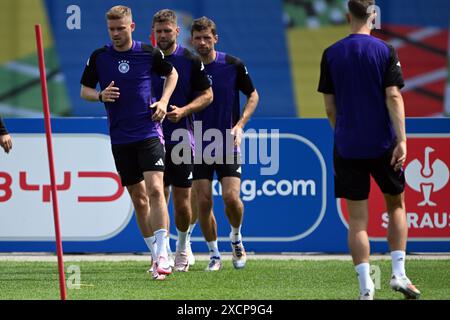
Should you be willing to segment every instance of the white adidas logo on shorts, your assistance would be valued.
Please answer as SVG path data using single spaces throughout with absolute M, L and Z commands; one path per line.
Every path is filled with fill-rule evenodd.
M 189 180 L 193 179 L 193 175 L 191 171 L 187 179 Z
M 164 166 L 164 163 L 161 157 L 155 164 L 155 166 Z

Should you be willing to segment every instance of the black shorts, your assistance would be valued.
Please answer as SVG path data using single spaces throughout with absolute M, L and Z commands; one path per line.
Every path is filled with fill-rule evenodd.
M 194 164 L 194 180 L 198 180 L 205 179 L 212 181 L 214 177 L 214 172 L 216 172 L 218 180 L 221 181 L 225 177 L 234 177 L 241 178 L 241 159 L 240 154 L 235 154 L 229 158 L 228 157 L 228 161 L 224 160 L 221 165 L 217 163 L 209 164 L 205 163 L 204 161 L 200 164 Z
M 390 163 L 393 152 L 393 147 L 379 158 L 371 159 L 345 159 L 340 156 L 335 147 L 334 152 L 334 168 L 335 198 L 342 198 L 355 201 L 368 199 L 370 188 L 370 176 L 372 176 L 381 190 L 384 194 L 395 195 L 401 194 L 404 190 L 405 184 L 405 177 L 403 169 L 394 172 L 394 168 Z
M 173 158 L 172 151 L 175 145 L 170 145 L 166 144 L 166 154 L 165 161 L 166 167 L 164 173 L 164 186 L 173 186 L 183 188 L 189 188 L 192 186 L 193 172 L 194 168 L 193 161 L 193 155 L 191 147 L 181 149 L 180 154 L 173 155 L 178 159 Z M 185 155 L 184 151 L 186 151 L 189 150 L 189 152 L 186 156 L 188 160 L 186 164 L 183 160 Z
M 159 138 L 151 138 L 140 141 L 124 144 L 118 144 L 112 145 L 112 151 L 116 167 L 121 179 L 122 185 L 127 186 L 138 183 L 144 179 L 143 172 L 152 171 L 158 171 L 163 172 L 165 168 L 164 162 L 165 154 L 164 146 Z

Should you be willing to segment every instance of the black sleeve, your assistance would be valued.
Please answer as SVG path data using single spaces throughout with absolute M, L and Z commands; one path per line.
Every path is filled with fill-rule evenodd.
M 206 73 L 204 65 L 198 57 L 192 57 L 191 83 L 194 91 L 203 91 L 211 87 L 211 82 Z
M 234 64 L 236 66 L 237 70 L 237 84 L 236 82 L 237 89 L 247 96 L 249 96 L 255 89 L 252 82 L 247 69 L 243 62 L 238 58 L 227 54 L 225 57 L 225 61 L 230 64 Z
M 151 48 L 153 57 L 152 70 L 154 72 L 160 76 L 165 76 L 169 75 L 172 71 L 173 69 L 173 65 L 168 61 L 164 58 L 164 55 L 161 50 L 160 50 L 156 48 Z
M 327 50 L 325 50 L 322 56 L 320 72 L 320 78 L 319 82 L 318 91 L 319 92 L 326 94 L 334 94 L 334 86 L 331 75 L 329 67 L 327 58 L 326 56 Z
M 255 92 L 255 88 L 253 85 L 252 79 L 251 79 L 246 66 L 241 62 L 237 64 L 238 72 L 237 77 L 238 89 L 242 91 L 241 92 L 247 96 L 251 94 L 254 90 Z
M 247 69 L 245 65 L 239 60 L 238 60 L 236 64 L 237 64 L 237 87 L 241 92 L 247 96 L 248 96 L 255 91 L 255 88 L 250 77 Z
M 404 81 L 400 62 L 397 55 L 396 51 L 393 46 L 389 45 L 390 52 L 388 66 L 385 76 L 385 84 L 384 82 L 385 88 L 393 86 L 396 86 L 400 88 L 400 89 L 404 87 Z
M 96 65 L 96 61 L 98 54 L 105 50 L 104 49 L 104 48 L 96 50 L 95 50 L 91 55 L 85 67 L 80 83 L 85 86 L 90 88 L 94 88 L 95 89 L 99 80 L 98 77 L 97 69 Z
M 1 117 L 0 118 L 0 135 L 7 135 L 8 133 L 8 132 Z

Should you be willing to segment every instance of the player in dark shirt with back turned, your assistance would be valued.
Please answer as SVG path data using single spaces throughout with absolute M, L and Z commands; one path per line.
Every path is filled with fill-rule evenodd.
M 179 75 L 177 85 L 170 99 L 167 116 L 163 123 L 163 128 L 166 150 L 166 166 L 164 174 L 165 195 L 168 204 L 171 186 L 172 191 L 175 221 L 178 237 L 174 264 L 176 271 L 188 271 L 190 265 L 195 263 L 190 244 L 190 227 L 192 215 L 191 204 L 191 190 L 193 174 L 193 155 L 194 143 L 193 122 L 194 114 L 208 106 L 214 100 L 210 82 L 204 70 L 204 66 L 198 57 L 182 46 L 177 43 L 179 29 L 175 12 L 168 9 L 157 11 L 153 18 L 152 26 L 158 48 L 162 50 L 167 60 L 173 64 Z M 161 95 L 164 82 L 162 76 L 154 75 L 152 81 L 157 98 Z M 181 132 L 181 137 L 175 136 Z
M 404 85 L 400 62 L 393 47 L 370 35 L 376 13 L 374 9 L 375 0 L 350 0 L 348 4 L 349 10 L 348 18 L 350 23 L 352 34 L 329 47 L 323 54 L 319 87 L 319 92 L 323 93 L 328 117 L 334 132 L 334 165 L 335 197 L 346 199 L 349 212 L 349 223 L 348 242 L 360 285 L 360 300 L 372 300 L 376 291 L 370 276 L 370 245 L 367 233 L 368 213 L 368 199 L 370 188 L 370 175 L 374 178 L 384 195 L 389 216 L 388 237 L 392 261 L 392 277 L 390 283 L 391 288 L 402 293 L 408 298 L 417 299 L 421 294 L 406 276 L 405 267 L 405 255 L 407 236 L 407 228 L 404 195 L 405 176 L 402 167 L 406 159 L 406 142 L 404 104 L 400 90 Z
M 152 266 L 157 272 L 152 275 L 155 280 L 163 280 L 171 271 L 166 250 L 167 232 L 167 208 L 165 204 L 163 185 L 164 159 L 165 155 L 161 123 L 166 114 L 167 104 L 176 85 L 178 74 L 171 64 L 165 60 L 160 50 L 133 40 L 131 35 L 135 28 L 130 8 L 123 6 L 114 6 L 106 14 L 107 26 L 112 43 L 92 53 L 85 68 L 81 81 L 81 97 L 89 101 L 99 101 L 104 103 L 107 112 L 113 155 L 122 183 L 127 189 L 131 197 L 136 213 L 138 224 L 145 241 L 150 250 L 153 249 L 151 236 L 155 236 L 157 244 L 156 260 Z M 151 76 L 152 72 L 165 76 L 166 80 L 161 98 L 158 102 L 152 94 Z M 97 93 L 96 84 L 100 84 L 101 91 Z
M 222 52 L 216 51 L 214 47 L 218 40 L 215 23 L 205 16 L 194 21 L 191 29 L 192 43 L 205 66 L 206 72 L 211 80 L 214 98 L 210 106 L 196 114 L 196 122 L 201 120 L 203 141 L 202 145 L 196 145 L 194 171 L 193 193 L 196 198 L 195 210 L 197 210 L 201 228 L 208 245 L 210 260 L 206 271 L 219 271 L 222 267 L 221 257 L 217 242 L 217 226 L 212 209 L 213 205 L 212 196 L 212 182 L 215 172 L 221 185 L 226 215 L 231 226 L 230 240 L 233 254 L 232 258 L 233 266 L 237 269 L 244 268 L 246 263 L 246 255 L 242 241 L 241 229 L 244 207 L 240 198 L 241 174 L 240 146 L 244 127 L 255 110 L 258 103 L 259 97 L 245 66 L 239 59 Z M 245 93 L 247 100 L 242 115 L 239 102 L 239 92 Z M 213 142 L 207 141 L 208 131 L 213 133 L 217 139 L 213 138 Z

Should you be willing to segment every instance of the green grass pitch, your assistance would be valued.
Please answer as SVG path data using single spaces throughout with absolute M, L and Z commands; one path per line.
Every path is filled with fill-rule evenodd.
M 318 261 L 283 260 L 249 260 L 244 270 L 234 270 L 230 261 L 225 261 L 222 271 L 212 273 L 203 271 L 208 261 L 198 261 L 188 273 L 174 273 L 164 281 L 153 281 L 146 270 L 149 266 L 146 262 L 127 261 L 123 262 L 65 262 L 66 271 L 71 265 L 80 269 L 81 285 L 79 289 L 68 289 L 68 300 L 150 299 L 187 300 L 193 299 L 208 300 L 239 300 L 243 299 L 258 300 L 355 300 L 358 295 L 358 282 L 351 262 L 334 260 Z M 22 262 L 0 261 L 0 299 L 59 299 L 57 264 L 52 262 Z M 422 292 L 422 299 L 428 300 L 443 299 L 450 300 L 450 260 L 408 260 L 407 265 L 408 275 Z M 376 260 L 371 263 L 379 267 L 381 288 L 377 290 L 375 298 L 393 300 L 403 299 L 402 295 L 391 290 L 388 284 L 391 271 L 390 260 Z M 72 275 L 66 273 L 66 279 Z

